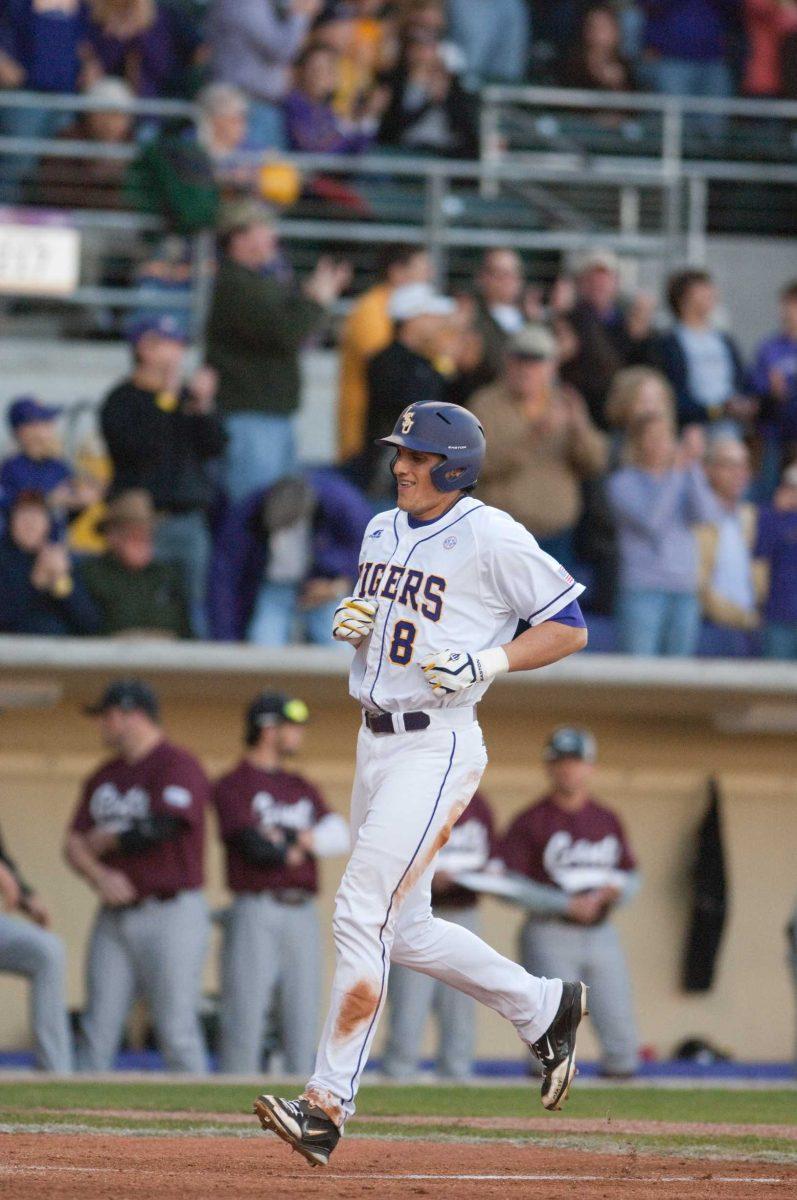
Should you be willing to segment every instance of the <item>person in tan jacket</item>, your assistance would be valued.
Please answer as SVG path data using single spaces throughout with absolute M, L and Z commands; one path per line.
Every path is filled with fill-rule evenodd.
M 721 506 L 721 517 L 716 521 L 698 526 L 696 530 L 699 555 L 699 592 L 704 620 L 701 647 L 706 654 L 725 657 L 747 656 L 755 651 L 754 633 L 760 626 L 759 606 L 766 588 L 765 566 L 753 559 L 758 517 L 756 506 L 743 500 L 751 479 L 749 453 L 744 443 L 732 436 L 715 438 L 709 445 L 706 462 L 708 480 Z
M 560 387 L 556 379 L 557 348 L 554 336 L 544 325 L 532 324 L 519 331 L 509 342 L 505 367 L 501 379 L 475 393 L 468 406 L 484 427 L 488 449 L 477 494 L 484 502 L 504 509 L 536 537 L 542 548 L 566 563 L 572 556 L 572 532 L 582 512 L 582 481 L 603 472 L 608 460 L 608 441 L 590 420 L 583 398 L 573 390 Z

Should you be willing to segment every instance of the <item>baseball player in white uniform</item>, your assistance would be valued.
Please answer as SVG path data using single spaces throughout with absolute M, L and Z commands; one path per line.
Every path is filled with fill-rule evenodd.
M 330 1005 L 312 1077 L 299 1100 L 260 1095 L 253 1106 L 263 1128 L 275 1132 L 313 1165 L 326 1165 L 355 1106 L 355 1097 L 386 997 L 391 961 L 428 974 L 463 991 L 506 1017 L 542 1064 L 542 1104 L 550 1110 L 562 1106 L 575 1073 L 576 1030 L 586 1010 L 587 988 L 583 983 L 533 977 L 468 930 L 432 915 L 431 886 L 436 857 L 479 784 L 488 759 L 475 709 L 495 675 L 544 667 L 584 647 L 588 636 L 576 599 L 584 589 L 516 521 L 471 497 L 486 450 L 483 429 L 472 413 L 453 404 L 429 402 L 410 405 L 382 444 L 395 448 L 392 467 L 397 486 L 397 508 L 378 514 L 365 529 L 356 594 L 343 600 L 334 616 L 333 635 L 356 646 L 349 690 L 363 710 L 351 804 L 352 853 L 337 895 L 333 925 L 337 958 Z M 519 619 L 530 627 L 514 638 Z

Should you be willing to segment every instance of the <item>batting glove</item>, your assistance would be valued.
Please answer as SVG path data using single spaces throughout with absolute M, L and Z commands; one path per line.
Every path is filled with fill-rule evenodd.
M 372 601 L 350 596 L 341 600 L 334 614 L 332 631 L 334 639 L 348 642 L 356 647 L 372 633 L 378 605 Z
M 446 649 L 433 654 L 420 661 L 420 665 L 435 696 L 441 697 L 461 691 L 478 683 L 489 682 L 498 674 L 508 671 L 509 665 L 506 654 L 502 647 L 496 647 L 473 654 L 463 651 L 454 651 Z

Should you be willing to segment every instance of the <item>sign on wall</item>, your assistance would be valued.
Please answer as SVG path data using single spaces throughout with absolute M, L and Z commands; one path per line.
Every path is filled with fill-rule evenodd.
M 80 270 L 80 232 L 46 217 L 33 220 L 20 219 L 21 213 L 0 213 L 0 294 L 21 296 L 60 296 L 72 294 L 78 286 Z

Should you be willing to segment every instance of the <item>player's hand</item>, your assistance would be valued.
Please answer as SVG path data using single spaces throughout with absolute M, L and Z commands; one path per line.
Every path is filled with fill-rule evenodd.
M 113 908 L 125 907 L 135 902 L 137 898 L 137 893 L 132 883 L 121 871 L 105 869 L 97 880 L 97 890 L 104 904 Z
M 567 916 L 571 922 L 588 926 L 594 924 L 601 917 L 603 907 L 600 895 L 595 891 L 573 895 L 569 900 L 567 910 Z
M 15 911 L 19 907 L 21 899 L 21 890 L 15 877 L 12 873 L 4 864 L 0 862 L 0 904 L 8 911 Z
M 51 917 L 48 909 L 35 894 L 25 897 L 20 908 L 38 925 L 43 928 L 49 928 L 51 924 Z
M 430 655 L 420 661 L 420 666 L 435 696 L 441 697 L 461 691 L 478 683 L 488 682 L 498 674 L 509 669 L 506 654 L 501 646 L 476 653 L 446 649 Z
M 333 638 L 358 646 L 372 633 L 378 605 L 372 601 L 351 596 L 342 599 L 333 616 Z

